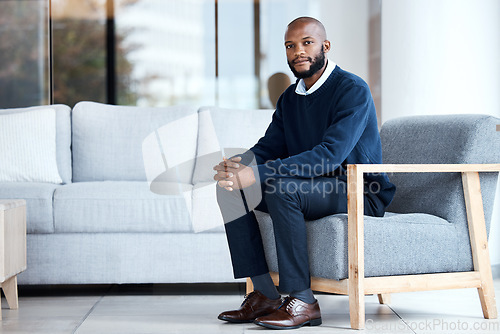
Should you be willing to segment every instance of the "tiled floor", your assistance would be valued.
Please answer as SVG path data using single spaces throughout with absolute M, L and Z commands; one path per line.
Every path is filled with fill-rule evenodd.
M 6 300 L 2 299 L 2 308 L 3 318 L 0 329 L 0 333 L 76 333 L 80 334 L 113 333 L 177 333 L 188 334 L 277 332 L 251 324 L 230 324 L 217 320 L 217 316 L 220 311 L 237 307 L 241 303 L 244 293 L 242 284 L 210 285 L 130 285 L 50 287 L 20 287 L 19 310 L 8 310 Z M 487 320 L 483 319 L 476 289 L 440 291 L 393 294 L 390 306 L 379 305 L 376 296 L 366 296 L 366 330 L 362 333 L 500 333 L 500 320 Z M 349 329 L 348 300 L 346 296 L 317 294 L 322 311 L 323 325 L 316 327 L 306 327 L 291 332 L 314 333 L 339 333 L 354 332 Z M 496 295 L 500 297 L 500 279 L 495 279 Z

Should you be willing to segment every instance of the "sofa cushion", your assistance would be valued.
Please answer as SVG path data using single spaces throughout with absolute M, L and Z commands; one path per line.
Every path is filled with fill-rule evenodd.
M 40 182 L 61 184 L 62 180 L 59 174 L 56 159 L 56 119 L 55 110 L 51 108 L 46 109 L 5 115 L 0 115 L 0 182 Z
M 218 205 L 216 195 L 216 191 L 217 183 L 213 182 L 200 182 L 194 185 L 193 189 L 192 204 L 192 222 L 194 233 L 203 232 L 224 232 L 224 224 L 221 212 Z
M 72 120 L 73 132 L 73 182 L 92 181 L 147 181 L 145 166 L 150 161 L 143 161 L 142 148 L 144 140 L 153 133 L 161 144 L 161 148 L 156 151 L 158 155 L 157 160 L 162 161 L 162 153 L 165 154 L 167 166 L 163 165 L 164 169 L 172 168 L 176 164 L 184 163 L 176 181 L 183 183 L 191 183 L 196 151 L 196 142 L 198 127 L 198 122 L 195 108 L 178 106 L 162 108 L 149 108 L 109 105 L 90 102 L 80 102 L 74 107 Z M 173 162 L 169 161 L 177 152 L 182 152 L 183 162 L 178 159 Z M 188 121 L 182 121 L 182 127 L 175 122 L 188 116 Z M 167 132 L 176 130 L 172 135 Z
M 26 199 L 27 225 L 27 233 L 53 233 L 54 231 L 52 203 L 53 195 L 56 188 L 62 187 L 59 185 L 48 183 L 22 182 L 2 182 L 0 185 L 0 199 Z
M 99 232 L 192 232 L 190 215 L 191 211 L 191 196 L 192 186 L 188 184 L 170 183 L 171 194 L 159 195 L 151 192 L 147 182 L 122 181 L 105 181 L 101 182 L 83 182 L 75 183 L 58 188 L 54 195 L 54 224 L 56 233 Z
M 56 110 L 56 158 L 58 171 L 63 183 L 70 183 L 72 176 L 71 147 L 71 132 L 70 109 L 67 105 L 51 105 L 49 106 L 41 106 L 25 108 L 5 109 L 0 109 L 0 114 L 10 114 L 22 112 L 41 110 L 49 108 Z
M 212 167 L 221 161 L 223 154 L 228 157 L 235 154 L 240 153 L 252 147 L 264 134 L 271 121 L 274 110 L 269 109 L 253 110 L 246 110 L 228 109 L 213 107 L 201 107 L 198 113 L 199 119 L 198 148 L 196 163 L 193 178 L 193 184 L 200 182 L 213 182 L 214 171 Z M 233 148 L 233 150 L 228 150 L 228 148 Z
M 377 276 L 448 272 L 473 269 L 458 266 L 458 247 L 459 237 L 454 225 L 441 218 L 426 214 L 399 214 L 387 213 L 383 218 L 364 216 L 365 277 Z M 347 214 L 338 214 L 306 222 L 310 264 L 311 276 L 341 280 L 348 277 Z M 271 271 L 278 271 L 274 235 L 271 217 L 267 214 L 256 211 L 263 240 L 267 261 Z

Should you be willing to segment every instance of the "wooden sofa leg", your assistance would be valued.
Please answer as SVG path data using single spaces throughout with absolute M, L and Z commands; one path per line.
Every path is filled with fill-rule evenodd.
M 254 292 L 254 287 L 252 282 L 250 278 L 247 278 L 246 283 L 246 294 L 248 294 L 252 292 L 253 290 Z
M 10 309 L 18 309 L 18 298 L 17 279 L 17 275 L 12 277 L 11 277 L 1 284 L 1 287 L 3 291 L 7 301 Z
M 389 294 L 378 294 L 378 299 L 380 304 L 390 304 L 391 302 L 391 295 Z

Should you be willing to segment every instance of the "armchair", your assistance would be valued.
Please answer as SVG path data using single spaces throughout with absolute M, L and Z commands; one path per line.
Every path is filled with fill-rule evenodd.
M 381 130 L 385 165 L 348 165 L 348 214 L 338 214 L 307 222 L 312 290 L 349 295 L 350 322 L 353 329 L 363 329 L 365 322 L 364 295 L 377 294 L 381 304 L 390 303 L 390 293 L 409 291 L 467 288 L 478 288 L 484 318 L 496 318 L 497 314 L 487 240 L 500 164 L 500 134 L 494 130 L 499 119 L 483 115 L 411 116 L 386 122 Z M 363 174 L 386 172 L 397 187 L 396 195 L 385 216 L 381 218 L 363 216 Z M 276 252 L 271 218 L 267 214 L 257 213 L 267 259 L 274 282 L 278 284 Z M 247 279 L 247 292 L 254 289 Z

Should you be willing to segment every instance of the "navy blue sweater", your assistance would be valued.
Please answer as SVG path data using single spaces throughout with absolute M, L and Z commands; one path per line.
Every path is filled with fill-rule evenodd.
M 250 149 L 254 154 L 258 165 L 253 167 L 258 169 L 260 182 L 265 182 L 271 178 L 289 177 L 302 178 L 312 178 L 326 175 L 347 181 L 346 170 L 348 164 L 382 164 L 382 153 L 375 108 L 369 88 L 363 79 L 337 66 L 320 88 L 308 95 L 299 95 L 295 93 L 296 84 L 291 85 L 281 96 L 271 122 L 264 136 Z M 386 207 L 391 203 L 396 188 L 389 180 L 386 174 L 365 174 L 366 189 L 376 195 Z

